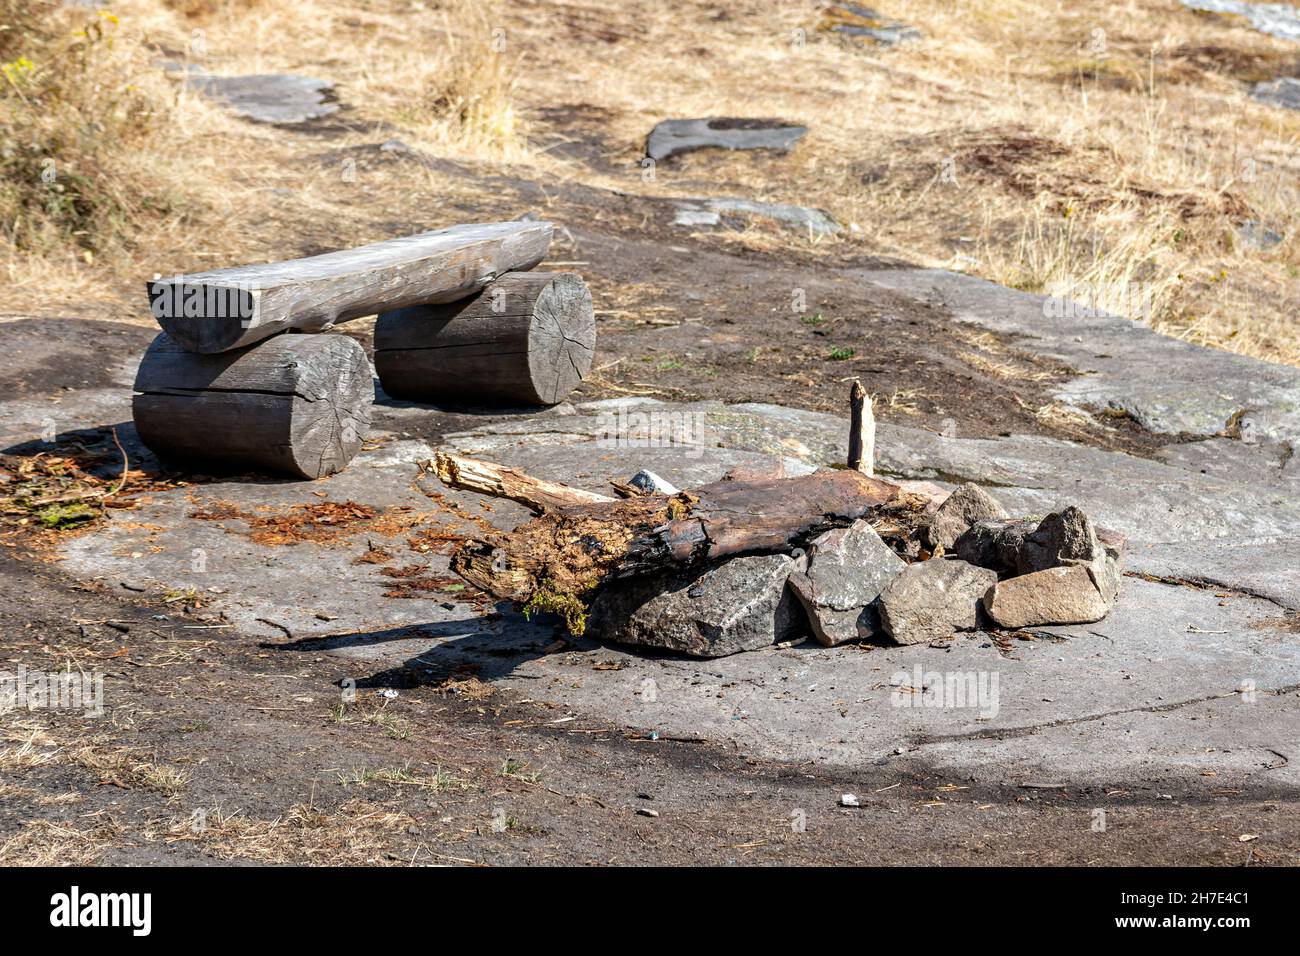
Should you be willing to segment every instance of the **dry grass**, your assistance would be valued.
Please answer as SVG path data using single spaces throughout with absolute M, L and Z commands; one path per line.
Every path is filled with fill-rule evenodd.
M 24 131 L 74 130 L 77 116 L 105 123 L 105 131 L 62 144 L 89 173 L 66 214 L 45 214 L 29 178 L 21 186 L 22 226 L 7 221 L 0 256 L 12 285 L 0 293 L 0 309 L 81 308 L 93 297 L 130 301 L 139 321 L 147 321 L 129 278 L 313 251 L 471 218 L 519 214 L 515 201 L 452 173 L 393 161 L 364 164 L 355 183 L 339 177 L 339 157 L 395 135 L 423 150 L 547 184 L 572 180 L 638 194 L 734 196 L 820 206 L 856 229 L 819 241 L 757 221 L 734 233 L 708 233 L 707 241 L 769 251 L 792 246 L 814 253 L 869 252 L 951 267 L 1034 291 L 1081 296 L 1188 339 L 1300 364 L 1300 326 L 1293 319 L 1300 273 L 1300 115 L 1249 101 L 1245 91 L 1258 79 L 1298 71 L 1295 45 L 1183 9 L 1175 0 L 1117 5 L 1094 0 L 918 0 L 876 6 L 923 29 L 924 41 L 878 53 L 818 31 L 819 4 L 740 1 L 721 9 L 702 0 L 634 7 L 607 0 L 535 0 L 507 5 L 379 0 L 360 6 L 340 0 L 121 0 L 113 47 L 92 57 L 93 83 L 49 82 L 71 105 L 45 122 L 20 114 Z M 215 73 L 298 71 L 336 81 L 352 128 L 327 139 L 229 120 L 141 64 L 158 55 L 188 56 Z M 661 118 L 701 115 L 773 116 L 807 124 L 812 132 L 786 157 L 701 152 L 661 165 L 647 182 L 638 163 L 646 132 Z M 144 120 L 113 105 L 130 100 L 165 131 L 166 150 L 129 151 Z M 1255 219 L 1286 236 L 1276 247 L 1258 251 L 1239 242 L 1238 225 Z M 36 49 L 69 42 L 66 24 L 86 11 L 62 11 Z M 582 136 L 596 145 L 598 161 L 567 157 L 557 147 Z M 12 95 L 4 94 L 0 123 L 11 123 Z M 28 47 L 7 38 L 7 63 Z
M 8 24 L 0 65 L 0 248 L 6 249 L 8 279 L 19 284 L 71 285 L 74 291 L 86 291 L 85 273 L 129 255 L 143 243 L 186 241 L 211 207 L 203 198 L 211 192 L 194 173 L 193 136 L 202 135 L 214 114 L 184 95 L 151 62 L 153 55 L 140 31 L 125 29 L 116 13 L 69 7 L 50 0 L 0 0 L 0 21 Z
M 137 748 L 121 747 L 107 747 L 99 743 L 89 742 L 72 749 L 70 755 L 73 761 L 80 766 L 95 771 L 104 782 L 128 789 L 144 790 L 161 794 L 168 797 L 175 797 L 184 791 L 189 781 L 188 771 L 156 762 Z
M 0 843 L 0 866 L 23 866 L 38 867 L 61 866 L 88 866 L 98 864 L 107 848 L 118 842 L 120 831 L 115 825 L 105 822 L 86 828 L 43 820 L 27 822 L 15 835 Z
M 104 737 L 90 735 L 62 736 L 54 729 L 34 722 L 10 719 L 0 729 L 0 773 L 11 778 L 31 770 L 47 766 L 74 767 L 92 771 L 97 783 L 156 793 L 171 798 L 183 793 L 189 781 L 188 771 L 160 762 L 152 755 L 137 748 L 118 745 Z
M 392 859 L 385 850 L 416 821 L 406 813 L 360 800 L 351 800 L 331 812 L 305 804 L 296 805 L 275 819 L 256 819 L 215 807 L 198 818 L 192 815 L 173 821 L 165 836 L 167 843 L 194 841 L 209 855 L 221 860 L 244 860 L 270 864 L 325 865 L 391 865 L 401 862 Z

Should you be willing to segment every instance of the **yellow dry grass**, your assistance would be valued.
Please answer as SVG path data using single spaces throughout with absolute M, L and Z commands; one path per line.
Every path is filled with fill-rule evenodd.
M 255 818 L 217 808 L 173 820 L 163 837 L 167 843 L 193 842 L 216 859 L 253 861 L 268 864 L 323 865 L 400 865 L 386 850 L 416 821 L 409 815 L 393 808 L 360 800 L 351 800 L 330 811 L 299 803 L 273 819 Z
M 411 164 L 376 165 L 349 182 L 339 172 L 347 151 L 395 137 L 425 151 L 547 184 L 571 181 L 649 195 L 725 195 L 822 207 L 853 228 L 838 239 L 818 241 L 760 223 L 707 241 L 769 250 L 793 243 L 815 253 L 863 252 L 959 269 L 1024 289 L 1074 296 L 1147 322 L 1170 334 L 1256 356 L 1300 364 L 1300 243 L 1300 114 L 1256 103 L 1245 96 L 1251 82 L 1296 70 L 1297 47 L 1224 20 L 1197 16 L 1172 0 L 1112 4 L 1095 0 L 880 0 L 876 8 L 919 26 L 925 40 L 881 53 L 819 31 L 820 5 L 814 2 L 632 5 L 606 0 L 534 0 L 506 5 L 416 0 L 120 0 L 113 53 L 95 61 L 96 89 L 133 88 L 162 127 L 141 150 L 128 123 L 112 137 L 78 139 L 97 192 L 124 216 L 92 220 L 89 238 L 45 231 L 36 246 L 6 224 L 0 257 L 10 288 L 0 292 L 0 311 L 92 314 L 91 299 L 130 305 L 111 314 L 146 322 L 136 285 L 148 275 L 306 253 L 453 222 L 521 212 L 477 183 Z M 146 65 L 163 56 L 188 58 L 215 73 L 302 72 L 337 82 L 348 122 L 330 138 L 257 126 L 229 118 Z M 662 118 L 712 115 L 771 116 L 806 124 L 811 133 L 786 157 L 700 152 L 660 165 L 650 179 L 638 163 L 647 130 Z M 1257 219 L 1286 238 L 1263 251 L 1239 241 L 1239 223 Z M 590 135 L 600 162 L 565 157 L 563 140 Z M 80 116 L 107 101 L 69 92 Z M 0 126 L 11 122 L 12 96 L 0 94 Z M 57 14 L 69 30 L 84 10 Z
M 106 850 L 120 841 L 121 831 L 115 824 L 106 821 L 85 827 L 72 824 L 36 819 L 25 824 L 17 833 L 0 843 L 0 866 L 48 867 L 53 866 L 89 866 L 98 863 Z

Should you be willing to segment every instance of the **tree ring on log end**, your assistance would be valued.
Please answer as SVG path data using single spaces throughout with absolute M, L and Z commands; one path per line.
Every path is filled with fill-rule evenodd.
M 595 324 L 591 293 L 579 275 L 571 273 L 508 272 L 474 296 L 452 303 L 411 307 L 380 314 L 375 330 L 375 367 L 385 392 L 397 398 L 465 405 L 553 405 L 563 400 L 589 372 L 594 354 Z
M 134 387 L 133 414 L 140 439 L 160 458 L 183 465 L 198 464 L 230 470 L 250 469 L 314 479 L 342 470 L 359 451 L 369 429 L 374 389 L 363 347 L 346 336 L 283 334 L 237 350 L 204 354 L 185 351 L 164 333 L 156 337 L 142 360 Z

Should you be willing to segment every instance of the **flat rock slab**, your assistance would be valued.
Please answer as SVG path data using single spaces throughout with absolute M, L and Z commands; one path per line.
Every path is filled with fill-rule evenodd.
M 822 29 L 869 45 L 885 47 L 895 46 L 903 43 L 919 41 L 922 37 L 921 31 L 915 27 L 885 16 L 871 8 L 853 4 L 837 4 L 828 8 L 823 15 Z
M 415 466 L 432 448 L 383 434 L 443 414 L 429 409 L 376 404 L 374 443 L 342 473 L 314 482 L 211 481 L 154 495 L 104 525 L 63 542 L 59 570 L 78 582 L 149 597 L 194 588 L 230 627 L 193 633 L 264 644 L 273 654 L 341 655 L 367 663 L 363 688 L 439 679 L 459 668 L 576 717 L 575 725 L 704 739 L 758 758 L 823 762 L 851 768 L 878 763 L 1012 781 L 1061 780 L 1075 787 L 1155 782 L 1178 798 L 1199 798 L 1227 785 L 1300 786 L 1300 760 L 1287 763 L 1299 714 L 1300 638 L 1293 625 L 1300 598 L 1293 542 L 1300 533 L 1300 506 L 1276 467 L 1248 466 L 1268 450 L 1231 441 L 1214 461 L 1242 453 L 1221 473 L 1207 473 L 1197 457 L 1153 461 L 1042 438 L 966 439 L 882 424 L 877 437 L 881 473 L 950 484 L 971 480 L 991 489 L 1010 514 L 1043 514 L 1077 503 L 1096 523 L 1128 533 L 1128 575 L 1121 598 L 1102 622 L 1044 629 L 1006 650 L 978 630 L 946 642 L 947 647 L 772 647 L 708 661 L 638 651 L 585 638 L 557 644 L 555 623 L 479 602 L 448 573 L 445 552 L 409 543 L 490 525 L 509 529 L 527 518 L 522 506 L 444 489 Z M 789 472 L 844 461 L 847 428 L 843 417 L 766 405 L 674 404 L 638 399 L 590 403 L 441 430 L 447 446 L 598 492 L 644 467 L 682 488 L 718 479 L 731 468 L 783 459 Z M 117 424 L 134 463 L 142 465 L 129 423 L 131 366 L 72 389 L 10 390 L 0 411 L 0 431 L 21 454 L 38 448 L 44 420 L 54 415 L 60 435 L 87 434 L 113 450 L 105 426 Z M 28 323 L 0 324 L 0 347 L 17 356 L 5 373 L 15 381 L 47 381 L 55 360 L 91 368 L 105 343 L 91 322 L 55 356 L 28 343 Z M 349 502 L 375 509 L 375 515 L 301 540 L 275 538 L 277 520 L 311 518 L 307 509 Z M 972 682 L 976 692 L 957 698 L 947 690 Z M 393 556 L 378 564 L 368 542 Z
M 828 214 L 821 210 L 797 205 L 767 203 L 740 199 L 723 198 L 719 199 L 695 199 L 678 202 L 674 225 L 701 226 L 717 226 L 723 223 L 724 216 L 754 216 L 773 220 L 787 226 L 820 235 L 836 234 L 842 231 L 842 227 Z
M 1159 434 L 1213 436 L 1231 427 L 1252 434 L 1257 441 L 1300 441 L 1300 369 L 1202 347 L 1164 336 L 1125 317 L 1101 312 L 1080 303 L 1009 289 L 988 281 L 942 270 L 941 269 L 864 270 L 858 274 L 865 279 L 915 299 L 948 309 L 955 320 L 1021 337 L 1019 345 L 1056 360 L 1080 373 L 1058 386 L 1056 396 L 1066 404 L 1123 410 L 1146 429 Z
M 1257 83 L 1251 90 L 1251 97 L 1260 102 L 1289 109 L 1300 110 L 1300 78 L 1292 77 L 1283 77 L 1274 80 Z M 1276 245 L 1282 238 L 1275 233 L 1271 235 L 1277 238 L 1266 245 Z
M 1240 18 L 1256 30 L 1281 39 L 1300 40 L 1300 9 L 1291 4 L 1279 3 L 1255 3 L 1242 0 L 1182 0 L 1184 6 L 1199 12 L 1224 15 L 1229 18 Z
M 334 85 L 327 81 L 301 75 L 276 74 L 234 76 L 217 76 L 192 69 L 186 70 L 186 84 L 209 98 L 222 103 L 238 116 L 256 122 L 278 125 L 296 125 L 328 116 L 340 108 L 334 98 Z
M 784 123 L 778 120 L 737 118 L 668 119 L 656 125 L 647 139 L 646 156 L 657 161 L 701 149 L 714 148 L 732 150 L 768 150 L 787 151 L 808 132 L 806 127 Z

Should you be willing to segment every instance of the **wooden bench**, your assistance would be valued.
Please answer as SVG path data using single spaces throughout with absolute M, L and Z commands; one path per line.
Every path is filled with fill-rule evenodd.
M 550 222 L 520 221 L 460 226 L 308 258 L 187 275 L 148 283 L 151 310 L 164 330 L 145 353 L 136 379 L 133 411 L 140 439 L 164 461 L 223 465 L 314 478 L 342 470 L 359 450 L 368 430 L 374 388 L 363 348 L 351 338 L 339 335 L 279 334 L 320 332 L 349 319 L 376 314 L 375 365 L 386 393 L 399 398 L 466 405 L 547 405 L 561 402 L 591 369 L 596 326 L 589 289 L 577 274 L 527 272 L 544 259 L 553 233 Z

